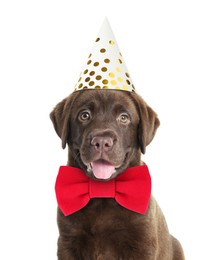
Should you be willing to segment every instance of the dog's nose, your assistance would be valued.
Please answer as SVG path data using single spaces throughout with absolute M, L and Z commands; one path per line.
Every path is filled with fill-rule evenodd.
M 113 145 L 113 139 L 110 137 L 102 137 L 99 136 L 95 137 L 91 140 L 91 145 L 94 146 L 97 151 L 104 151 L 106 152 L 112 149 Z

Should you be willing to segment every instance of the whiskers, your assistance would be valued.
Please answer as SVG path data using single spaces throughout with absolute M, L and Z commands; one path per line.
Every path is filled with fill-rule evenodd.
M 76 163 L 76 165 L 81 161 L 80 152 L 79 151 L 74 155 L 73 160 L 74 166 Z

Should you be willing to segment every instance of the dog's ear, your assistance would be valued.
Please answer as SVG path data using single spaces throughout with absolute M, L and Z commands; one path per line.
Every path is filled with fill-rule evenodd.
M 137 105 L 140 119 L 138 133 L 139 144 L 141 149 L 141 152 L 144 154 L 146 150 L 146 146 L 151 142 L 156 132 L 156 131 L 160 124 L 160 122 L 158 118 L 156 113 L 154 112 L 152 108 L 148 106 L 144 100 L 138 95 L 134 93 L 132 93 Z
M 60 102 L 59 102 L 50 114 L 50 117 L 52 121 L 56 132 L 61 139 L 62 141 L 62 148 L 64 149 L 66 146 L 67 141 L 70 134 L 70 116 L 72 105 L 75 99 L 75 95 L 71 94 L 73 95 L 71 95 Z

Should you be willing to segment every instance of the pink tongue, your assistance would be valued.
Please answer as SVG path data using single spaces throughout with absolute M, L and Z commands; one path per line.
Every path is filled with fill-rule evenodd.
M 93 173 L 96 178 L 101 179 L 107 179 L 111 177 L 111 176 L 115 171 L 115 169 L 113 165 L 107 162 L 102 160 L 97 160 L 99 161 L 95 161 L 91 163 Z

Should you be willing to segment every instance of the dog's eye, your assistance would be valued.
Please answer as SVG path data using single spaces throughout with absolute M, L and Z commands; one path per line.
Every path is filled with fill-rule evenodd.
M 129 114 L 124 113 L 120 114 L 120 116 L 118 117 L 118 121 L 123 124 L 128 124 L 130 121 L 130 119 L 128 115 Z
M 79 119 L 82 121 L 86 121 L 90 119 L 91 117 L 91 115 L 89 111 L 84 111 L 79 114 Z

